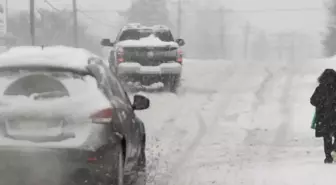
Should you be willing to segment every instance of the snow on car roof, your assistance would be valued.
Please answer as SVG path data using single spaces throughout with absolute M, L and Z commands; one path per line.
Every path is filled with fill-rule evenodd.
M 98 58 L 97 56 L 90 52 L 84 49 L 61 46 L 40 47 L 34 46 L 21 46 L 19 47 L 15 47 L 1 54 L 0 55 L 0 67 L 9 67 L 32 66 L 51 67 L 55 67 L 66 68 L 83 71 L 86 71 L 86 67 L 88 64 L 88 60 L 92 57 Z
M 150 35 L 150 36 L 142 38 L 141 38 L 138 40 L 128 40 L 122 41 L 117 43 L 117 46 L 130 47 L 137 47 L 141 46 L 154 47 L 164 47 L 169 46 L 174 47 L 178 47 L 178 44 L 175 42 L 170 41 L 170 42 L 161 41 L 160 39 L 152 35 Z
M 162 30 L 168 31 L 170 30 L 168 26 L 164 25 L 156 25 L 150 26 L 142 25 L 139 23 L 130 23 L 123 27 L 123 30 L 132 29 L 150 29 L 155 31 L 159 31 Z

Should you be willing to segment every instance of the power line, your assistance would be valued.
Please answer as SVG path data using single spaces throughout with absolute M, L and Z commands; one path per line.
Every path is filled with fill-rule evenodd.
M 96 12 L 96 10 L 81 10 L 77 8 L 76 12 L 80 13 L 86 17 L 87 18 L 93 20 L 93 21 L 98 22 L 103 25 L 110 27 L 116 27 L 113 25 L 111 25 L 107 23 L 102 21 L 99 19 L 94 18 L 88 15 L 86 12 Z M 50 6 L 53 10 L 60 12 L 61 12 L 61 10 L 57 8 L 48 0 L 44 0 L 46 4 Z
M 78 9 L 78 12 L 85 16 L 85 17 L 94 21 L 96 22 L 94 23 L 101 23 L 99 24 L 103 25 L 107 27 L 111 27 L 114 28 L 117 26 L 113 25 L 112 25 L 103 21 L 100 20 L 102 19 L 98 19 L 91 16 L 86 13 L 88 12 L 83 11 L 82 7 L 79 5 L 78 5 L 80 9 Z
M 44 0 L 44 2 L 54 10 L 60 12 L 61 12 L 61 10 L 57 8 L 48 0 Z
M 178 11 L 177 15 L 178 13 L 177 20 L 177 34 L 179 38 L 181 36 L 182 24 L 182 14 L 184 9 L 182 7 L 182 0 L 178 0 Z
M 257 12 L 255 13 L 264 12 L 296 12 L 313 11 L 325 11 L 325 9 L 321 8 L 298 8 L 288 9 L 285 8 L 281 9 L 263 9 L 247 10 L 232 10 L 233 14 L 235 12 L 250 12 L 252 13 Z
M 325 11 L 326 9 L 316 7 L 313 7 L 309 8 L 287 8 L 263 9 L 235 9 L 237 10 L 231 9 L 226 9 L 233 13 L 240 12 L 252 13 L 269 12 L 292 12 L 317 11 Z M 93 10 L 87 9 L 83 9 L 82 12 L 93 13 L 110 13 L 118 11 L 119 10 L 113 9 L 97 9 Z M 183 10 L 187 12 L 189 11 L 187 10 Z M 218 9 L 213 9 L 214 11 Z M 209 10 L 211 10 L 210 8 Z
M 34 47 L 35 43 L 35 0 L 30 0 L 30 31 L 31 39 L 31 43 Z
M 73 26 L 74 46 L 77 47 L 78 47 L 78 21 L 77 14 L 78 10 L 77 5 L 77 0 L 73 0 L 72 2 L 73 8 Z
M 91 13 L 116 13 L 114 12 L 119 11 L 117 10 L 109 9 L 111 10 L 107 9 L 102 9 L 104 10 L 82 10 L 82 12 Z
M 114 28 L 117 26 L 101 21 L 101 20 L 90 16 L 86 13 L 80 10 L 78 10 L 78 12 L 85 16 L 85 17 L 94 21 L 97 23 L 101 23 L 99 24 L 109 27 L 113 27 Z

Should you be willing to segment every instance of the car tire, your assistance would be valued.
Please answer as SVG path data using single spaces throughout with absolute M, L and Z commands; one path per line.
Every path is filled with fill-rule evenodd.
M 113 184 L 114 185 L 124 185 L 124 163 L 125 163 L 122 146 L 121 144 L 116 144 L 113 149 L 106 154 L 104 158 L 105 164 L 109 165 L 107 168 L 107 172 L 106 176 L 107 182 L 104 183 L 104 185 L 106 184 L 107 185 Z
M 99 184 L 100 185 L 124 185 L 124 159 L 123 150 L 121 144 L 117 144 L 112 148 L 104 155 L 103 162 L 104 166 L 102 166 L 104 169 L 104 174 L 98 178 L 93 177 L 90 172 L 90 171 L 85 169 L 78 171 L 80 173 L 75 174 L 72 178 L 63 183 L 65 185 L 95 185 Z
M 136 175 L 135 179 L 131 180 L 133 181 L 128 184 L 130 185 L 146 185 L 147 178 L 146 167 L 146 161 L 145 142 L 146 144 L 145 137 L 147 136 L 144 136 L 143 139 L 142 143 L 143 143 L 140 153 L 140 155 L 137 162 L 136 171 Z

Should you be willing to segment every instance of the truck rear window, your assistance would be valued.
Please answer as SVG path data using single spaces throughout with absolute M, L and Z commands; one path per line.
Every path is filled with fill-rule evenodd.
M 161 40 L 167 42 L 174 41 L 172 34 L 171 35 L 170 31 L 165 30 L 161 30 L 143 29 L 129 29 L 122 32 L 119 38 L 119 41 L 132 40 L 139 40 L 142 38 L 144 38 L 149 36 L 153 34 Z

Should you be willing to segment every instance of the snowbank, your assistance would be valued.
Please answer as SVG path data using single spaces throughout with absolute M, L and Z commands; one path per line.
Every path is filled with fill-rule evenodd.
M 168 42 L 162 41 L 158 38 L 153 35 L 150 35 L 150 36 L 143 38 L 142 38 L 139 40 L 128 40 L 122 41 L 117 44 L 117 46 L 128 47 L 138 47 L 149 46 L 162 47 L 169 46 L 174 47 L 178 47 L 178 44 L 175 42 Z

